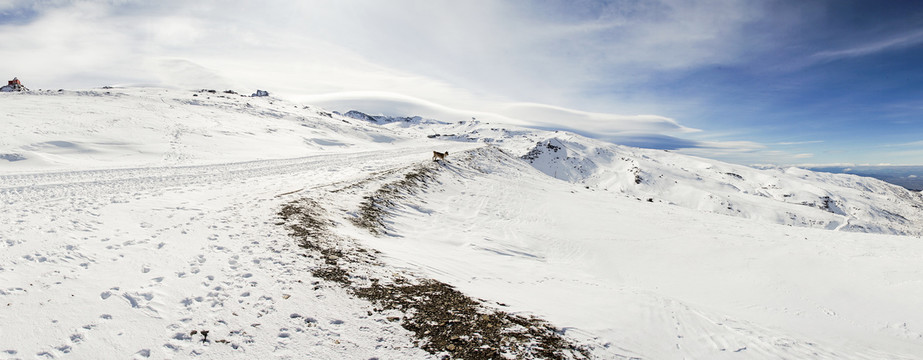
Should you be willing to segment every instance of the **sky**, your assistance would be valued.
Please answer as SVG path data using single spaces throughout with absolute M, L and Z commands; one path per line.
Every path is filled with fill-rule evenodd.
M 570 131 L 621 144 L 669 150 L 742 164 L 813 165 L 923 165 L 923 3 L 916 1 L 850 1 L 667 0 L 389 1 L 174 0 L 44 1 L 0 0 L 0 77 L 19 77 L 30 89 L 91 88 L 107 85 L 229 89 L 246 92 L 264 89 L 276 96 L 340 111 L 354 109 L 373 114 L 423 116 L 452 121 L 471 119 Z

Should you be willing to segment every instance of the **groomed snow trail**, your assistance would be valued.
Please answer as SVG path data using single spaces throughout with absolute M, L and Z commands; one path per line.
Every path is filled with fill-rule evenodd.
M 77 358 L 163 358 L 201 356 L 208 358 L 246 357 L 253 358 L 428 358 L 428 354 L 414 347 L 406 331 L 381 316 L 369 316 L 366 303 L 352 298 L 340 288 L 324 286 L 311 276 L 297 246 L 274 221 L 284 194 L 342 181 L 357 181 L 373 173 L 428 160 L 429 144 L 391 151 L 342 152 L 298 158 L 183 167 L 144 168 L 0 175 L 0 201 L 5 209 L 0 219 L 0 314 L 4 324 L 0 332 L 0 358 L 55 358 L 68 355 Z M 477 145 L 456 143 L 451 150 L 461 150 Z M 202 342 L 201 330 L 209 330 L 208 342 Z

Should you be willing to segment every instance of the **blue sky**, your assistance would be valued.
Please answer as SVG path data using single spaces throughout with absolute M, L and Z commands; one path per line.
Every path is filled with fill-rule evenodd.
M 746 164 L 923 164 L 923 3 L 916 1 L 735 1 L 731 0 L 593 1 L 260 1 L 38 1 L 0 0 L 0 54 L 15 54 L 0 61 L 1 76 L 18 76 L 31 88 L 83 88 L 114 84 L 174 86 L 184 88 L 268 89 L 278 95 L 335 109 L 355 108 L 372 113 L 506 121 L 544 128 L 562 128 L 624 144 L 665 149 Z

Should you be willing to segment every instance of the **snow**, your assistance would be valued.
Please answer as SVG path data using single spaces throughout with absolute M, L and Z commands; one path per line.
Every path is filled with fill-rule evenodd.
M 368 271 L 434 278 L 507 311 L 543 317 L 600 358 L 740 358 L 915 359 L 923 355 L 923 257 L 921 194 L 867 178 L 790 169 L 756 169 L 672 153 L 613 145 L 562 132 L 531 130 L 473 121 L 447 123 L 428 119 L 345 116 L 275 98 L 149 88 L 3 94 L 0 118 L 0 204 L 0 358 L 439 358 L 421 349 L 412 333 L 342 287 L 310 275 L 319 260 L 307 256 L 278 222 L 282 205 L 306 196 L 319 201 L 335 225 L 335 234 L 381 252 L 386 267 Z M 387 234 L 378 235 L 350 224 L 363 197 L 417 165 L 434 166 L 437 175 L 426 186 L 394 203 L 386 218 Z M 445 162 L 432 163 L 431 151 L 450 151 Z
M 850 233 L 790 227 L 708 213 L 660 203 L 651 203 L 574 185 L 564 186 L 497 153 L 485 152 L 451 162 L 447 171 L 461 175 L 443 178 L 439 191 L 429 192 L 398 212 L 393 231 L 402 237 L 389 241 L 367 239 L 403 266 L 420 270 L 480 297 L 503 295 L 503 301 L 517 310 L 539 312 L 564 328 L 595 334 L 619 348 L 615 355 L 657 358 L 912 358 L 921 353 L 920 312 L 922 288 L 918 280 L 923 273 L 918 263 L 923 247 L 918 238 Z
M 616 191 L 643 199 L 650 199 L 692 209 L 741 217 L 758 219 L 780 224 L 852 231 L 900 234 L 920 236 L 923 232 L 923 214 L 920 210 L 923 199 L 920 194 L 897 186 L 856 176 L 818 173 L 796 168 L 756 170 L 752 168 L 656 150 L 635 149 L 594 141 L 576 136 L 557 134 L 540 142 L 527 156 L 535 167 L 548 175 L 572 182 L 577 182 L 599 189 Z

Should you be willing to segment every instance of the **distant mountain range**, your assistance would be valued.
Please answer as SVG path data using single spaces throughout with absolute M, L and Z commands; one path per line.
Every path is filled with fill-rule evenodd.
M 923 166 L 854 166 L 850 167 L 840 166 L 826 166 L 822 167 L 808 167 L 807 169 L 814 171 L 833 173 L 843 173 L 875 178 L 881 180 L 904 187 L 911 190 L 919 191 L 923 190 Z

